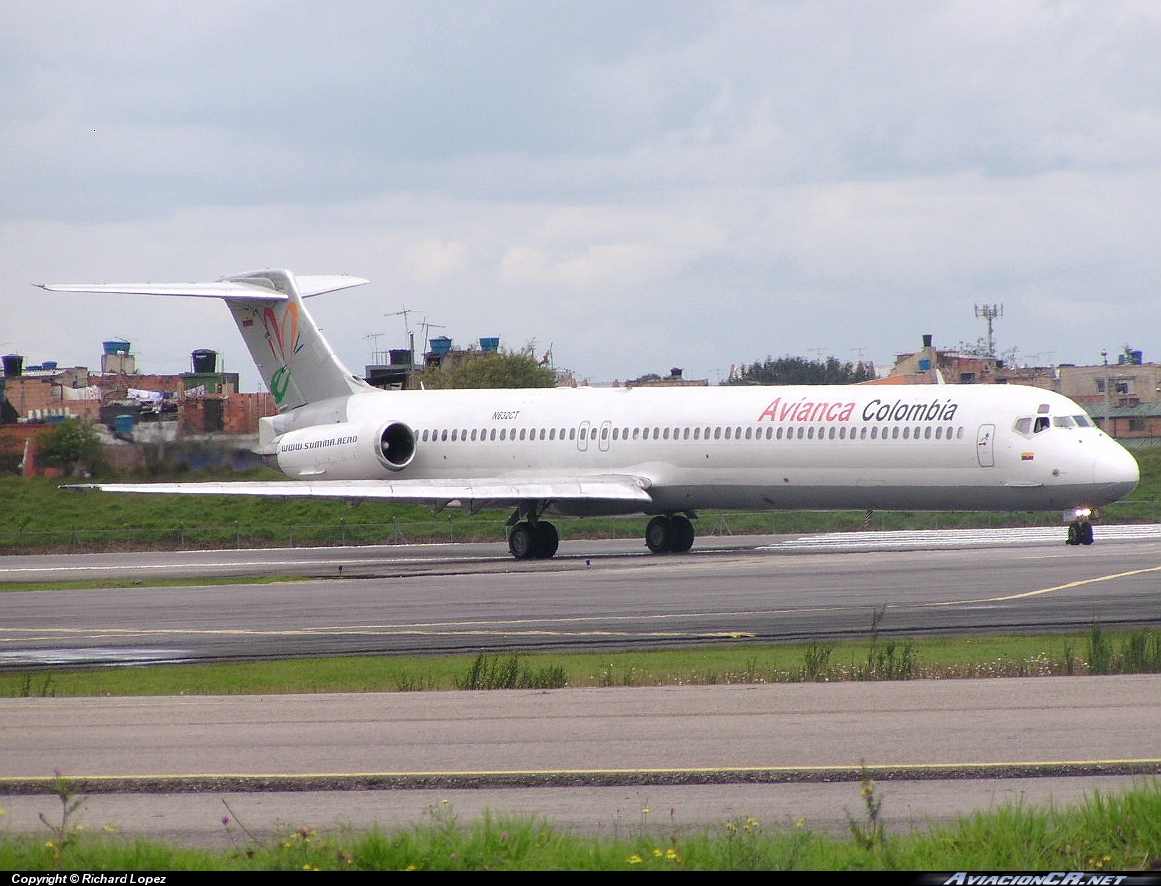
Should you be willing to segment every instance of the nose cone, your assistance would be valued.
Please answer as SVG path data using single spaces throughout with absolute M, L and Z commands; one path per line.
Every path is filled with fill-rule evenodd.
M 1138 484 L 1140 476 L 1139 467 L 1135 459 L 1127 450 L 1113 440 L 1105 440 L 1094 464 L 1094 482 L 1102 487 L 1101 492 L 1107 496 L 1107 501 L 1111 502 L 1121 499 L 1133 491 Z

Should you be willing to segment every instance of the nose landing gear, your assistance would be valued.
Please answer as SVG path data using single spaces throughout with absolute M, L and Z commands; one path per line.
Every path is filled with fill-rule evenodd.
M 1064 511 L 1063 519 L 1068 524 L 1066 540 L 1066 544 L 1070 546 L 1083 545 L 1092 545 L 1094 541 L 1093 528 L 1091 521 L 1100 517 L 1099 509 L 1082 506 Z
M 1074 521 L 1068 525 L 1066 543 L 1073 546 L 1078 545 L 1093 545 L 1094 537 L 1092 524 L 1086 521 Z

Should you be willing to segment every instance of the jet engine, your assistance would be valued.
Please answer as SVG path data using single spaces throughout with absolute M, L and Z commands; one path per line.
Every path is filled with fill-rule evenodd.
M 411 428 L 400 420 L 371 425 L 358 425 L 350 423 L 337 423 L 315 426 L 285 433 L 277 441 L 276 461 L 278 469 L 289 476 L 304 479 L 369 479 L 387 472 L 399 472 L 409 466 L 416 455 L 416 438 Z

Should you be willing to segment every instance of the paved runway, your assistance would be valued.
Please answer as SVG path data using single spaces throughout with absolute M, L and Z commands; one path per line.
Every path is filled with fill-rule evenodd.
M 1111 537 L 1090 548 L 1070 548 L 1041 530 L 994 533 L 860 533 L 831 536 L 732 539 L 679 556 L 640 555 L 638 542 L 574 542 L 582 551 L 549 562 L 515 563 L 495 545 L 350 548 L 5 558 L 0 563 L 0 580 L 149 578 L 166 575 L 304 574 L 327 577 L 293 582 L 0 593 L 0 667 L 154 662 L 331 654 L 621 648 L 747 640 L 805 640 L 867 637 L 875 612 L 883 609 L 878 631 L 911 635 L 1054 630 L 1086 631 L 1096 620 L 1108 627 L 1161 625 L 1161 533 L 1153 526 L 1128 537 Z
M 0 742 L 5 791 L 31 788 L 28 779 L 59 769 L 90 796 L 87 815 L 114 821 L 125 831 L 162 832 L 201 842 L 225 840 L 220 799 L 251 817 L 246 827 L 321 826 L 416 821 L 428 804 L 451 798 L 459 811 L 539 812 L 591 833 L 640 827 L 643 820 L 683 827 L 722 825 L 722 815 L 752 815 L 773 825 L 806 816 L 814 827 L 842 830 L 848 811 L 859 814 L 858 773 L 864 764 L 876 773 L 894 823 L 937 821 L 1006 799 L 1076 798 L 1083 791 L 1132 783 L 1132 774 L 1161 771 L 1161 676 L 1110 677 L 536 691 L 143 699 L 10 699 L 0 702 Z M 36 830 L 38 811 L 51 811 L 55 797 L 4 796 L 7 829 Z M 249 791 L 269 786 L 320 790 L 308 798 L 282 793 L 257 801 Z M 181 792 L 109 800 L 105 790 L 175 791 Z
M 877 769 L 888 826 L 901 828 L 1011 801 L 1061 802 L 1140 779 L 1128 772 L 1156 772 L 1161 758 L 1161 677 L 1143 676 L 988 681 L 463 693 L 159 699 L 10 699 L 0 702 L 0 777 L 44 778 L 55 766 L 74 778 L 150 776 L 154 794 L 102 793 L 110 784 L 89 780 L 85 819 L 93 827 L 112 821 L 128 832 L 223 845 L 232 839 L 220 820 L 235 813 L 254 829 L 412 823 L 430 808 L 544 814 L 560 824 L 597 833 L 706 826 L 751 814 L 773 827 L 805 817 L 812 826 L 842 831 L 860 808 L 856 771 L 863 762 Z M 827 536 L 718 540 L 686 557 L 643 556 L 635 542 L 594 542 L 549 563 L 517 564 L 493 546 L 214 552 L 60 558 L 3 558 L 0 580 L 103 576 L 306 574 L 326 577 L 287 583 L 0 593 L 0 658 L 17 668 L 54 662 L 169 660 L 367 651 L 568 648 L 867 635 L 873 611 L 885 606 L 881 630 L 924 633 L 1054 629 L 1161 624 L 1161 535 L 1154 530 L 1101 539 L 1093 548 L 1067 548 L 1055 538 Z M 9 831 L 40 830 L 37 812 L 54 813 L 55 797 L 25 794 L 0 797 Z M 293 778 L 313 791 L 253 793 L 253 787 Z M 204 793 L 171 792 L 195 784 Z

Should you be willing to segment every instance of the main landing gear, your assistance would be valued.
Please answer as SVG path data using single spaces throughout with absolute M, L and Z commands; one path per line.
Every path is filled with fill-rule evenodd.
M 1093 528 L 1092 524 L 1086 521 L 1076 521 L 1068 524 L 1066 543 L 1071 546 L 1080 545 L 1092 545 L 1094 540 Z
M 648 524 L 645 533 L 645 542 L 651 553 L 683 553 L 689 551 L 695 538 L 695 530 L 691 521 L 683 515 L 655 516 Z
M 559 546 L 559 535 L 555 526 L 549 522 L 540 520 L 516 522 L 509 531 L 508 540 L 510 552 L 516 559 L 547 559 L 554 556 Z

